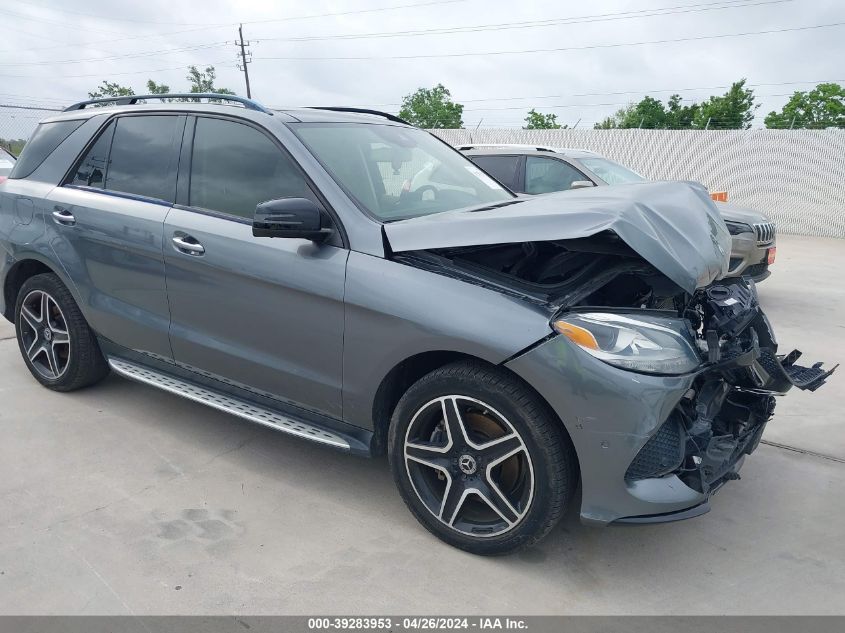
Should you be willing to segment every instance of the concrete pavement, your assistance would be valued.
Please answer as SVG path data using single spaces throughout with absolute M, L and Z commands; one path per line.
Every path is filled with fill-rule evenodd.
M 742 480 L 726 486 L 713 500 L 713 512 L 694 520 L 661 526 L 597 529 L 580 526 L 574 511 L 537 547 L 510 558 L 478 558 L 440 544 L 413 520 L 393 487 L 386 461 L 354 458 L 259 427 L 168 394 L 112 376 L 94 389 L 60 395 L 41 388 L 24 368 L 10 327 L 3 321 L 0 334 L 0 614 L 220 614 L 224 613 L 611 614 L 845 614 L 845 546 L 841 526 L 845 520 L 845 420 L 838 398 L 845 384 L 845 370 L 815 394 L 792 393 L 780 403 L 765 438 L 798 450 L 763 445 L 746 463 Z M 784 347 L 799 346 L 810 359 L 845 360 L 845 294 L 840 271 L 845 270 L 845 240 L 782 236 L 774 276 L 761 285 L 761 298 Z

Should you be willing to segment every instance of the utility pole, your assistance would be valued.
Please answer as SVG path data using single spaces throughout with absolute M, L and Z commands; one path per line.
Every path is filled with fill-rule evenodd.
M 248 64 L 251 63 L 251 53 L 247 53 L 246 48 L 248 48 L 250 44 L 248 41 L 244 43 L 242 25 L 241 23 L 238 30 L 240 40 L 235 42 L 236 46 L 240 46 L 240 52 L 238 55 L 240 62 L 237 67 L 239 70 L 243 71 L 245 78 L 247 97 L 251 99 L 251 93 L 250 82 L 248 72 Z

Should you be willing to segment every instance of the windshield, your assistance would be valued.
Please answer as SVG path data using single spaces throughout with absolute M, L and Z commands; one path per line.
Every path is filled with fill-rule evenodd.
M 470 161 L 428 133 L 418 129 L 379 124 L 339 123 L 299 123 L 291 126 L 299 137 L 339 184 L 362 208 L 381 221 L 386 222 L 482 205 L 509 202 L 515 197 Z
M 580 158 L 579 160 L 584 166 L 610 185 L 634 183 L 647 181 L 647 179 L 633 171 L 619 164 L 605 158 L 600 157 Z

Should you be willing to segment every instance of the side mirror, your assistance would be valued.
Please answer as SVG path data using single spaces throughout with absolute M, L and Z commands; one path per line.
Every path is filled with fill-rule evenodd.
M 264 202 L 257 205 L 253 221 L 253 236 L 258 237 L 272 237 L 308 239 L 318 243 L 326 240 L 331 233 L 331 228 L 322 228 L 323 211 L 319 206 L 310 200 L 303 198 L 284 198 Z
M 593 182 L 586 180 L 582 180 L 580 181 L 573 181 L 570 186 L 571 190 L 583 188 L 588 188 L 596 186 Z

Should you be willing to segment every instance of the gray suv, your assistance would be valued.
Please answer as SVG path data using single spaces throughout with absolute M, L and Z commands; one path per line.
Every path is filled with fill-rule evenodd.
M 706 513 L 711 495 L 732 478 L 759 442 L 778 395 L 794 387 L 816 390 L 832 372 L 797 364 L 798 351 L 779 356 L 771 326 L 759 306 L 753 282 L 725 277 L 731 238 L 706 190 L 686 183 L 653 183 L 519 199 L 446 143 L 388 114 L 334 108 L 271 111 L 250 100 L 224 95 L 169 95 L 192 101 L 159 103 L 157 95 L 80 103 L 41 123 L 0 192 L 0 311 L 15 327 L 22 357 L 35 379 L 49 389 L 65 392 L 93 385 L 112 372 L 306 440 L 360 455 L 388 455 L 396 485 L 410 510 L 428 530 L 452 545 L 480 554 L 504 553 L 537 541 L 559 521 L 580 482 L 580 518 L 591 525 L 665 522 Z M 426 184 L 414 187 L 413 176 L 427 168 Z
M 513 191 L 530 194 L 541 194 L 595 186 L 620 185 L 647 181 L 646 178 L 624 166 L 588 150 L 512 144 L 474 144 L 459 147 L 471 160 L 496 177 Z M 776 226 L 762 213 L 720 201 L 717 206 L 732 237 L 731 255 L 727 274 L 731 276 L 748 276 L 758 283 L 771 275 L 769 268 L 776 258 Z

